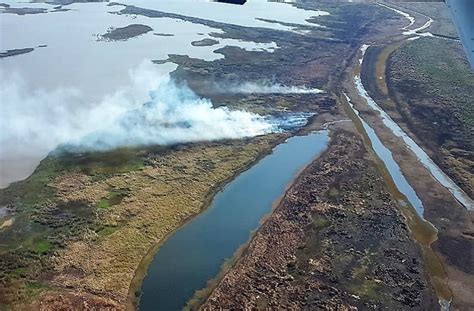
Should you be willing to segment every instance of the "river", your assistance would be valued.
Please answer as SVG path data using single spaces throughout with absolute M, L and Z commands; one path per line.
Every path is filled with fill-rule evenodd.
M 363 84 L 360 75 L 355 75 L 354 79 L 354 83 L 360 97 L 364 99 L 370 108 L 378 113 L 384 125 L 396 136 L 402 139 L 408 149 L 412 151 L 418 160 L 430 173 L 437 181 L 449 191 L 456 200 L 466 208 L 470 210 L 474 210 L 474 202 L 450 177 L 446 175 L 428 155 L 387 113 L 382 109 L 368 93 Z M 358 62 L 362 64 L 368 45 L 361 46 L 361 57 Z M 422 210 L 417 208 L 417 204 L 413 204 L 420 213 Z
M 216 195 L 209 208 L 174 233 L 160 248 L 151 262 L 141 288 L 142 295 L 140 303 L 140 311 L 180 310 L 193 295 L 195 291 L 204 288 L 209 280 L 217 276 L 226 259 L 231 258 L 242 244 L 248 242 L 252 231 L 256 230 L 263 217 L 271 211 L 273 205 L 284 193 L 286 188 L 301 170 L 326 149 L 329 138 L 327 131 L 322 131 L 303 136 L 297 136 L 290 138 L 284 143 L 274 148 L 272 153 L 238 176 Z
M 346 101 L 355 116 L 354 122 L 360 122 L 362 126 L 362 131 L 366 134 L 372 149 L 383 164 L 389 176 L 388 184 L 392 181 L 395 187 L 395 192 L 400 192 L 401 196 L 394 194 L 402 205 L 402 210 L 413 237 L 421 247 L 426 269 L 439 300 L 441 310 L 449 310 L 452 295 L 446 280 L 447 276 L 442 264 L 431 247 L 431 243 L 437 239 L 437 229 L 429 222 L 425 220 L 423 203 L 404 175 L 399 164 L 395 161 L 391 151 L 387 148 L 371 126 L 360 116 L 360 112 L 355 107 L 347 94 L 343 93 Z M 472 200 L 448 177 L 436 165 L 429 157 L 388 115 L 370 96 L 362 83 L 360 71 L 368 45 L 363 45 L 360 50 L 360 55 L 353 79 L 354 87 L 359 97 L 365 101 L 370 108 L 378 113 L 384 125 L 397 137 L 401 138 L 408 149 L 412 151 L 418 160 L 440 184 L 446 187 L 456 199 L 468 209 L 472 208 Z M 416 214 L 412 213 L 410 206 L 414 208 Z

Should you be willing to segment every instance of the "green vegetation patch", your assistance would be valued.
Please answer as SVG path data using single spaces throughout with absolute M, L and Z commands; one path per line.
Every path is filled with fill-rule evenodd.
M 34 251 L 38 251 L 37 244 L 40 241 L 44 240 L 48 233 L 48 228 L 38 223 L 33 222 L 27 215 L 23 214 L 16 217 L 15 220 L 11 226 L 4 229 L 0 235 L 0 254 L 13 250 L 17 250 L 26 249 Z
M 144 159 L 142 154 L 143 152 L 138 149 L 132 148 L 119 148 L 110 151 L 98 152 L 99 151 L 93 152 L 73 153 L 68 151 L 59 152 L 58 159 L 66 168 L 78 170 L 88 175 L 107 175 L 125 173 L 142 169 L 145 165 Z
M 364 280 L 362 284 L 358 286 L 353 286 L 352 288 L 354 292 L 360 296 L 363 296 L 375 301 L 378 301 L 380 297 L 376 290 L 377 288 L 377 283 L 373 280 Z
M 375 280 L 373 279 L 372 272 L 375 267 L 377 263 L 378 257 L 377 259 L 378 254 L 374 253 L 367 253 L 357 261 L 350 263 L 353 265 L 352 272 L 352 282 L 348 284 L 347 289 L 353 293 L 358 296 L 364 297 L 373 301 L 386 301 L 391 299 L 388 297 L 386 292 L 378 293 L 379 286 Z
M 104 209 L 106 209 L 110 207 L 110 204 L 108 199 L 103 199 L 97 204 L 97 208 Z
M 117 226 L 103 226 L 96 230 L 96 231 L 100 238 L 101 237 L 105 237 L 117 231 L 120 228 Z
M 312 225 L 315 231 L 318 231 L 323 229 L 329 226 L 330 225 L 330 221 L 322 217 L 318 216 L 314 216 Z
M 32 175 L 26 179 L 26 180 L 14 183 L 7 188 L 0 190 L 0 205 L 6 205 L 14 202 L 21 203 L 16 207 L 22 209 L 22 208 L 29 209 L 37 205 L 45 202 L 54 198 L 54 192 L 52 188 L 48 186 L 48 183 L 54 179 L 63 169 L 56 159 L 51 157 L 48 157 L 42 161 Z
M 34 244 L 35 250 L 39 253 L 45 253 L 49 251 L 52 247 L 52 245 L 49 241 L 45 239 L 42 239 L 38 241 Z
M 331 224 L 330 220 L 319 214 L 315 214 L 312 218 L 312 222 L 307 226 L 305 236 L 306 234 L 306 239 L 304 245 L 301 246 L 297 253 L 297 258 L 296 262 L 291 264 L 289 267 L 290 272 L 294 270 L 295 266 L 297 266 L 301 268 L 308 269 L 309 259 L 319 258 L 322 254 L 321 253 L 322 248 L 321 245 L 321 233 L 324 229 L 328 228 Z
M 17 277 L 22 278 L 26 276 L 27 275 L 27 271 L 26 268 L 22 267 L 18 268 L 16 268 L 16 269 L 12 271 L 12 274 Z
M 109 196 L 100 200 L 96 206 L 97 208 L 102 209 L 107 209 L 111 207 L 112 206 L 120 204 L 124 198 L 128 195 L 128 190 L 124 189 L 120 189 L 118 190 L 114 190 L 110 191 Z
M 32 290 L 36 290 L 41 289 L 45 286 L 44 285 L 38 282 L 28 282 L 27 285 L 27 289 Z

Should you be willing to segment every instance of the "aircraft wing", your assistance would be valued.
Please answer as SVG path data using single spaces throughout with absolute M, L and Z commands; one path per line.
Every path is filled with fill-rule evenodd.
M 468 58 L 472 69 L 474 70 L 474 0 L 445 0 L 446 3 L 451 12 L 460 37 Z

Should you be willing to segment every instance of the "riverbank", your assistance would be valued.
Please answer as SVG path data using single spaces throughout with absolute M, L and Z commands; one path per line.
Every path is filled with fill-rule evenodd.
M 431 247 L 443 265 L 437 269 L 436 274 L 446 274 L 445 282 L 449 287 L 453 297 L 453 306 L 457 308 L 467 308 L 472 305 L 472 299 L 468 293 L 473 287 L 473 275 L 470 269 L 472 265 L 472 256 L 464 254 L 464 250 L 473 248 L 471 235 L 472 229 L 470 211 L 456 201 L 450 192 L 436 181 L 431 174 L 418 160 L 411 150 L 407 149 L 400 137 L 395 136 L 385 125 L 378 114 L 373 109 L 369 107 L 364 99 L 359 100 L 359 93 L 350 81 L 354 81 L 354 76 L 359 74 L 357 65 L 353 72 L 349 74 L 348 82 L 346 86 L 350 97 L 356 99 L 355 104 L 356 108 L 361 114 L 363 118 L 372 127 L 388 149 L 392 152 L 393 156 L 410 184 L 415 190 L 423 205 L 422 216 L 438 229 L 437 240 L 432 243 Z M 383 55 L 387 56 L 391 53 L 384 53 L 383 48 L 368 48 L 360 76 L 361 75 L 364 86 L 382 107 L 394 107 L 393 102 L 383 96 L 383 89 L 379 89 L 380 80 L 373 65 L 379 63 L 378 56 Z M 405 132 L 414 137 L 409 130 Z M 399 119 L 394 115 L 395 120 Z M 459 244 L 464 246 L 459 248 Z M 387 47 L 393 50 L 391 46 Z
M 396 203 L 386 191 L 360 138 L 351 131 L 341 130 L 335 132 L 327 151 L 301 174 L 274 212 L 258 231 L 243 255 L 215 288 L 201 309 L 208 310 L 223 308 L 270 308 L 282 305 L 298 309 L 324 307 L 341 308 L 377 306 L 381 307 L 404 308 L 408 307 L 421 309 L 421 305 L 437 307 L 436 299 L 426 282 L 418 247 L 412 241 Z
M 199 212 L 186 218 L 173 230 L 166 234 L 160 241 L 160 242 L 152 246 L 147 253 L 142 259 L 138 267 L 130 284 L 127 306 L 127 310 L 133 310 L 138 307 L 141 294 L 141 288 L 143 280 L 147 274 L 151 262 L 158 251 L 165 242 L 180 228 L 182 228 L 191 222 L 205 210 L 209 207 L 216 194 L 222 190 L 229 183 L 242 173 L 246 171 L 256 163 L 266 156 L 271 153 L 274 147 L 284 142 L 288 137 L 288 135 L 281 135 L 269 146 L 270 148 L 260 152 L 254 160 L 246 165 L 241 167 L 226 179 L 219 182 L 209 190 L 202 202 L 201 207 Z
M 142 285 L 142 296 L 140 300 L 140 310 L 180 310 L 192 296 L 194 292 L 206 286 L 207 282 L 218 274 L 221 266 L 242 245 L 247 242 L 252 232 L 258 228 L 262 218 L 272 211 L 273 204 L 284 192 L 286 187 L 306 165 L 326 149 L 328 138 L 327 130 L 300 136 L 293 136 L 273 149 L 272 153 L 238 176 L 214 197 L 211 205 L 195 219 L 175 232 L 158 251 L 148 269 L 148 274 Z
M 434 38 L 423 38 L 404 45 L 387 59 L 387 77 L 390 96 L 396 105 L 387 111 L 399 116 L 398 123 L 409 129 L 420 144 L 430 152 L 434 161 L 472 198 L 474 194 L 474 175 L 472 158 L 474 154 L 474 143 L 472 137 L 472 130 L 474 126 L 474 109 L 471 102 L 474 97 L 474 74 L 471 72 L 460 43 Z
M 467 309 L 473 306 L 470 295 L 472 291 L 472 255 L 465 250 L 472 249 L 472 225 L 469 211 L 455 200 L 452 194 L 435 179 L 427 169 L 418 162 L 418 158 L 405 146 L 403 141 L 389 130 L 382 121 L 378 113 L 368 106 L 354 85 L 354 75 L 362 76 L 363 86 L 377 99 L 390 94 L 386 82 L 386 58 L 403 44 L 404 37 L 395 35 L 370 46 L 361 74 L 357 54 L 353 59 L 354 67 L 350 69 L 344 87 L 355 102 L 356 108 L 388 149 L 419 200 L 417 211 L 406 203 L 406 198 L 396 186 L 385 168 L 379 170 L 391 194 L 398 203 L 395 209 L 402 211 L 404 215 L 398 214 L 399 220 L 409 227 L 404 227 L 409 240 L 413 239 L 420 244 L 411 246 L 416 248 L 424 273 L 420 278 L 429 289 L 428 299 L 422 302 L 412 294 L 405 302 L 414 302 L 418 305 L 391 308 L 433 309 L 446 308 Z M 391 290 L 377 288 L 380 282 L 376 281 L 375 290 L 370 283 L 371 277 L 363 277 L 370 284 L 359 283 L 354 287 L 363 293 L 355 294 L 337 283 L 338 277 L 318 279 L 322 273 L 331 276 L 332 266 L 339 265 L 335 271 L 344 270 L 339 261 L 332 258 L 322 262 L 309 256 L 300 261 L 295 260 L 297 251 L 305 243 L 317 243 L 316 247 L 306 253 L 317 253 L 318 249 L 343 244 L 348 226 L 330 232 L 329 238 L 335 237 L 336 243 L 331 243 L 320 239 L 320 231 L 325 231 L 327 222 L 320 227 L 314 224 L 312 230 L 300 230 L 310 222 L 305 214 L 291 213 L 292 218 L 288 221 L 280 206 L 257 233 L 242 256 L 211 292 L 202 309 L 247 307 L 252 308 L 261 308 L 284 305 L 296 308 L 321 307 L 357 307 L 367 308 L 367 300 L 372 306 L 374 298 L 379 305 L 401 302 L 386 292 Z M 303 209 L 300 200 L 306 199 L 301 191 L 296 190 L 293 197 L 290 190 L 284 198 L 289 202 L 286 209 Z M 295 261 L 299 270 L 304 276 L 291 274 L 290 267 L 295 267 Z M 414 27 L 427 24 L 414 19 Z M 354 282 L 357 278 L 353 276 L 342 284 Z M 306 170 L 299 178 L 310 178 Z M 358 235 L 349 232 L 349 240 Z M 344 205 L 344 212 L 354 207 Z M 345 215 L 335 222 L 345 222 Z M 328 211 L 324 210 L 321 216 L 327 217 Z M 384 165 L 383 163 L 373 164 L 369 167 Z M 362 273 L 366 273 L 366 267 L 362 267 Z M 294 186 L 298 190 L 298 180 Z M 382 287 L 388 283 L 382 281 Z M 331 226 L 335 219 L 330 219 Z M 333 190 L 333 194 L 341 193 Z M 298 224 L 292 226 L 292 221 Z
M 32 299 L 34 305 L 49 308 L 62 305 L 65 299 L 79 304 L 86 300 L 92 305 L 100 306 L 103 301 L 117 309 L 123 309 L 127 300 L 131 282 L 144 254 L 191 216 L 199 213 L 214 190 L 258 159 L 263 154 L 270 151 L 285 136 L 272 135 L 248 140 L 185 145 L 170 149 L 137 151 L 140 156 L 132 153 L 134 161 L 139 160 L 135 168 L 115 166 L 111 154 L 96 155 L 91 159 L 85 155 L 65 161 L 73 161 L 71 171 L 65 169 L 64 162 L 55 163 L 57 170 L 45 177 L 45 163 L 26 181 L 17 183 L 2 193 L 2 203 L 19 195 L 22 201 L 16 203 L 17 208 L 12 225 L 2 231 L 2 267 L 11 267 L 2 274 L 2 302 L 26 304 Z M 32 236 L 36 236 L 30 247 L 16 248 L 16 244 L 24 245 Z M 36 190 L 31 193 L 33 185 L 50 193 L 47 197 Z M 31 227 L 30 232 L 23 232 L 27 223 Z M 31 284 L 35 284 L 35 296 L 31 291 Z M 121 193 L 121 200 L 112 199 Z M 55 208 L 55 202 L 65 206 Z M 27 206 L 27 199 L 31 201 L 32 207 Z M 29 197 L 24 195 L 23 191 L 30 192 Z M 46 162 L 52 162 L 55 158 L 48 158 Z M 42 204 L 38 196 L 47 201 Z M 112 160 L 111 167 L 106 165 Z M 71 292 L 68 288 L 77 289 Z

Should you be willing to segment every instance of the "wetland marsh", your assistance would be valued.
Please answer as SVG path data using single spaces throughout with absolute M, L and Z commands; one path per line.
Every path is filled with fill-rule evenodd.
M 93 309 L 179 310 L 182 306 L 203 310 L 248 308 L 413 309 L 467 308 L 474 303 L 467 293 L 474 286 L 471 258 L 464 253 L 473 247 L 469 211 L 459 203 L 469 202 L 468 145 L 448 138 L 439 150 L 431 136 L 426 143 L 420 142 L 419 133 L 433 128 L 416 110 L 427 103 L 417 101 L 424 93 L 443 104 L 450 97 L 466 117 L 470 113 L 461 96 L 454 96 L 449 85 L 456 82 L 461 94 L 468 94 L 472 76 L 465 72 L 465 59 L 452 39 L 447 54 L 435 61 L 431 52 L 417 68 L 423 47 L 440 46 L 431 34 L 453 36 L 452 27 L 438 5 L 383 3 L 314 0 L 287 2 L 252 0 L 241 6 L 199 0 L 157 1 L 128 0 L 122 3 L 58 1 L 53 4 L 6 1 L 0 8 L 0 93 L 3 112 L 0 123 L 0 154 L 1 187 L 0 192 L 0 307 L 29 310 L 78 309 L 86 305 Z M 422 70 L 425 76 L 405 75 L 418 89 L 414 93 L 400 77 L 400 62 Z M 462 78 L 449 71 L 449 83 L 440 83 L 438 70 L 449 63 L 462 70 Z M 429 89 L 433 81 L 451 95 L 443 97 Z M 466 200 L 454 198 L 461 188 Z M 450 152 L 441 163 L 443 149 Z

